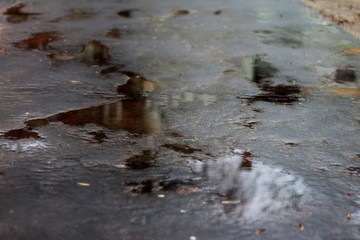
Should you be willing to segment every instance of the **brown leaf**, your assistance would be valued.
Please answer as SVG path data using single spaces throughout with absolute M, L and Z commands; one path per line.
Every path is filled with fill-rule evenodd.
M 299 228 L 301 231 L 305 230 L 305 225 L 301 223 L 299 224 Z
M 347 220 L 351 221 L 349 220 L 351 220 L 351 215 L 352 214 L 348 213 L 346 215 Z
M 33 34 L 31 38 L 19 41 L 13 44 L 19 48 L 32 49 L 45 50 L 48 46 L 49 43 L 55 41 L 60 40 L 59 34 L 57 32 L 51 31 L 53 32 L 41 32 Z
M 341 52 L 342 54 L 347 55 L 360 55 L 360 48 L 350 48 L 352 49 L 348 49 Z
M 259 228 L 255 230 L 255 234 L 258 235 L 259 235 L 265 232 L 267 230 L 264 228 Z
M 199 192 L 201 191 L 200 189 L 195 187 L 196 188 L 191 188 L 181 187 L 177 189 L 176 192 L 181 195 L 187 196 L 192 194 L 193 193 Z
M 351 97 L 360 96 L 360 89 L 354 88 L 331 88 L 333 89 L 329 89 L 329 92 L 339 95 L 344 96 Z

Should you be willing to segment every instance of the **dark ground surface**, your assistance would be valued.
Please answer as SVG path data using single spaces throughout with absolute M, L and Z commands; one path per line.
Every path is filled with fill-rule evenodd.
M 358 79 L 359 56 L 342 53 L 360 46 L 360 41 L 351 37 L 325 19 L 295 0 L 217 1 L 143 1 L 39 1 L 31 0 L 19 12 L 8 11 L 14 1 L 0 1 L 1 12 L 6 13 L 0 20 L 0 112 L 0 239 L 360 239 L 360 123 Z M 88 44 L 89 53 L 82 50 L 82 45 L 92 40 L 99 41 L 105 45 L 95 59 L 91 58 L 93 45 Z M 140 95 L 142 88 L 153 91 L 145 97 Z M 117 87 L 129 81 L 118 90 L 126 96 L 117 94 Z

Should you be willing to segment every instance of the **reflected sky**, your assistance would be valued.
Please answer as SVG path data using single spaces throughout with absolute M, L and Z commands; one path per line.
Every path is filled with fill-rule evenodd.
M 234 214 L 241 217 L 246 220 L 256 220 L 270 214 L 279 213 L 279 211 L 288 208 L 295 208 L 300 202 L 302 197 L 305 193 L 306 187 L 301 179 L 285 172 L 280 168 L 274 168 L 266 165 L 260 162 L 253 162 L 251 168 L 243 168 L 243 164 L 244 160 L 242 156 L 237 155 L 216 158 L 205 165 L 203 170 L 208 177 L 217 184 L 217 190 L 220 195 L 224 197 L 224 201 L 222 203 L 224 212 L 230 214 Z

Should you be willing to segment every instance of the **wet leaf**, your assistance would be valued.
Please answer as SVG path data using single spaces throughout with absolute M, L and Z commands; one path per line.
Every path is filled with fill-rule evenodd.
M 200 189 L 196 187 L 192 188 L 182 187 L 180 187 L 176 189 L 176 192 L 181 195 L 186 196 L 191 195 L 193 193 L 201 192 L 201 190 Z
M 260 235 L 266 231 L 266 229 L 264 228 L 259 228 L 255 230 L 255 235 Z
M 83 187 L 90 187 L 90 184 L 85 182 L 77 182 L 77 185 Z
M 121 35 L 121 30 L 117 28 L 113 28 L 111 29 L 107 32 L 106 36 L 110 38 L 119 38 Z
M 118 15 L 123 17 L 125 18 L 129 18 L 133 17 L 133 12 L 138 11 L 137 9 L 124 9 L 126 10 L 122 10 L 117 13 Z
M 189 10 L 181 9 L 183 10 L 178 10 L 173 13 L 173 16 L 184 16 L 189 14 L 191 12 Z
M 48 44 L 54 41 L 60 40 L 59 33 L 54 31 L 50 32 L 41 32 L 33 34 L 31 38 L 19 41 L 19 42 L 14 43 L 15 46 L 19 48 L 32 49 L 44 50 L 48 48 Z
M 78 56 L 83 62 L 92 65 L 100 65 L 107 64 L 110 58 L 109 49 L 108 47 L 104 45 L 99 41 L 95 40 L 92 40 L 83 46 L 83 48 L 81 52 Z
M 50 61 L 68 61 L 73 59 L 76 57 L 73 55 L 66 54 L 54 53 L 50 53 L 52 54 L 48 54 L 47 56 Z
M 353 48 L 351 49 L 345 50 L 341 52 L 342 54 L 347 55 L 360 55 L 360 48 Z
M 299 228 L 301 231 L 305 230 L 305 225 L 301 223 L 299 224 Z

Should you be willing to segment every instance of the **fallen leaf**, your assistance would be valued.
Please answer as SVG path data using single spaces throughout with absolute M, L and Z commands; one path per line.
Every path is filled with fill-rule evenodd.
M 90 187 L 90 184 L 89 183 L 81 182 L 77 182 L 77 185 L 83 187 Z
M 352 214 L 348 213 L 346 215 L 347 220 L 351 221 L 349 220 L 351 220 L 351 215 Z
M 196 188 L 189 188 L 181 187 L 177 189 L 176 192 L 181 195 L 187 196 L 193 193 L 194 193 L 202 191 L 200 189 L 195 187 Z
M 341 52 L 342 54 L 347 55 L 360 55 L 360 48 L 350 48 L 352 49 L 348 49 Z
M 356 195 L 356 192 L 347 192 L 346 194 L 349 196 L 353 196 Z
M 60 40 L 59 34 L 54 31 L 50 31 L 52 32 L 41 32 L 32 34 L 32 37 L 28 39 L 22 40 L 15 43 L 14 44 L 15 46 L 19 48 L 32 49 L 45 50 L 48 46 L 49 43 L 55 41 Z
M 301 223 L 299 224 L 299 228 L 301 231 L 305 230 L 305 225 Z
M 259 228 L 255 230 L 255 234 L 258 235 L 259 235 L 265 232 L 267 230 L 263 228 Z
M 331 88 L 333 89 L 329 89 L 328 91 L 335 94 L 343 96 L 351 97 L 360 96 L 360 89 L 354 88 Z

